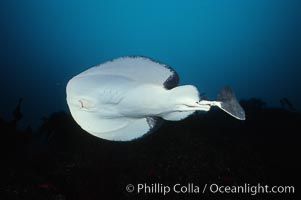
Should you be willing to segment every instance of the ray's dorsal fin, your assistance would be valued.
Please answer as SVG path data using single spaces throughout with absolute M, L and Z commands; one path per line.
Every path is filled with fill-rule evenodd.
M 148 83 L 159 85 L 163 85 L 166 89 L 170 89 L 176 87 L 179 82 L 179 77 L 175 70 L 167 65 L 146 57 L 140 56 L 127 56 L 123 57 L 117 58 L 98 65 L 87 70 L 76 76 L 102 75 L 113 75 L 122 76 L 139 82 Z

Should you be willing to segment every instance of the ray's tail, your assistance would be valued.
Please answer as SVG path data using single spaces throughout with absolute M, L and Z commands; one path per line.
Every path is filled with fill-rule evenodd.
M 232 116 L 240 120 L 245 120 L 246 118 L 244 110 L 240 105 L 236 98 L 235 94 L 234 93 L 230 87 L 223 87 L 218 94 L 217 101 L 221 102 L 220 103 L 220 108 Z

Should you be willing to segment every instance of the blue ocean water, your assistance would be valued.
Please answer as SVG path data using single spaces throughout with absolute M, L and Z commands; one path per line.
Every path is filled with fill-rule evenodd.
M 253 97 L 261 98 L 272 106 L 280 106 L 279 100 L 286 96 L 300 111 L 301 93 L 300 71 L 301 63 L 301 0 L 224 0 L 214 1 L 210 0 L 164 1 L 154 0 L 150 1 L 132 0 L 75 0 L 71 1 L 61 0 L 42 1 L 38 0 L 0 0 L 0 64 L 1 68 L 0 79 L 1 88 L 0 109 L 0 117 L 9 118 L 20 97 L 24 99 L 22 110 L 27 123 L 36 124 L 40 121 L 41 117 L 60 110 L 67 110 L 65 87 L 68 80 L 75 75 L 90 67 L 113 58 L 126 55 L 143 55 L 166 63 L 172 67 L 180 74 L 181 84 L 193 84 L 213 100 L 219 89 L 227 84 L 231 86 L 239 99 L 247 99 Z

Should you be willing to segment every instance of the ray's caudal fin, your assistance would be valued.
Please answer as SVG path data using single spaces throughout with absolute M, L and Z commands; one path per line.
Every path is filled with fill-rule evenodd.
M 227 87 L 222 88 L 218 94 L 217 101 L 221 102 L 220 103 L 220 105 L 216 105 L 226 112 L 232 116 L 240 120 L 244 120 L 246 119 L 244 110 L 243 109 L 238 102 L 234 93 L 231 88 L 227 86 Z

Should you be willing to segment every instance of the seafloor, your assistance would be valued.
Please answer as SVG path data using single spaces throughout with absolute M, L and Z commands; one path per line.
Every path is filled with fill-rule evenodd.
M 268 194 L 261 195 L 241 194 L 215 194 L 208 192 L 178 194 L 173 192 L 167 194 L 135 191 L 130 193 L 126 191 L 126 185 L 146 184 L 150 186 L 156 184 L 172 186 L 178 183 L 182 185 L 194 184 L 201 187 L 206 184 L 213 184 L 236 186 L 245 184 L 256 185 L 284 186 L 289 185 L 295 186 L 295 192 L 299 180 L 300 142 L 299 138 L 301 122 L 300 113 L 284 108 L 268 108 L 253 100 L 241 102 L 247 113 L 247 121 L 239 121 L 217 109 L 204 114 L 199 113 L 179 122 L 165 122 L 159 130 L 140 139 L 129 142 L 116 142 L 106 141 L 92 136 L 81 130 L 68 113 L 58 112 L 43 120 L 42 126 L 36 131 L 32 131 L 30 127 L 25 130 L 18 130 L 18 122 L 21 118 L 15 110 L 15 119 L 11 121 L 0 120 L 0 128 L 1 136 L 0 199 L 43 199 L 68 200 L 133 199 L 296 199 L 295 194 Z

